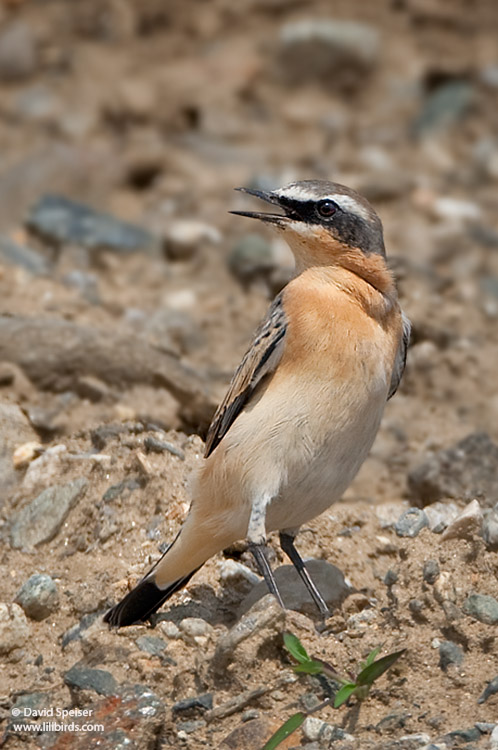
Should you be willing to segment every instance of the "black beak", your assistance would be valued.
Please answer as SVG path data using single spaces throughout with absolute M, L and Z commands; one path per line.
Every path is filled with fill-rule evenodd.
M 248 188 L 241 187 L 239 188 L 234 188 L 238 191 L 243 192 L 256 197 L 264 201 L 278 206 L 284 210 L 284 214 L 244 211 L 230 211 L 231 214 L 253 218 L 261 220 L 265 222 L 279 225 L 283 224 L 291 218 L 290 211 L 284 207 L 278 196 L 269 191 L 264 191 Z

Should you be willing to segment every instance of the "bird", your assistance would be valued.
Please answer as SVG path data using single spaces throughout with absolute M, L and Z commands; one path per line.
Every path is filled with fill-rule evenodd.
M 326 602 L 312 580 L 294 542 L 299 529 L 339 500 L 366 459 L 379 427 L 386 402 L 397 391 L 405 366 L 411 325 L 400 306 L 394 279 L 387 265 L 382 222 L 369 202 L 349 187 L 325 180 L 302 180 L 274 190 L 237 189 L 270 205 L 271 211 L 230 211 L 239 216 L 259 220 L 272 228 L 287 242 L 295 257 L 295 275 L 273 300 L 215 413 L 206 437 L 204 459 L 193 484 L 191 508 L 179 533 L 156 564 L 129 593 L 103 616 L 108 625 L 120 627 L 146 621 L 176 592 L 181 589 L 209 558 L 244 538 L 270 591 L 284 607 L 268 558 L 267 536 L 278 531 L 281 548 L 292 562 L 324 619 L 330 615 Z

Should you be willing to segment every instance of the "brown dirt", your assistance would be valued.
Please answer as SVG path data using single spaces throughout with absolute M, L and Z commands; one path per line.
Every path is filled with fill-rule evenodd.
M 0 83 L 0 231 L 54 259 L 53 273 L 44 278 L 0 262 L 0 314 L 68 321 L 123 340 L 136 335 L 152 347 L 161 344 L 192 369 L 216 403 L 271 298 L 265 279 L 244 287 L 227 271 L 227 256 L 237 239 L 255 228 L 226 213 L 241 201 L 230 189 L 260 176 L 281 184 L 290 178 L 329 177 L 369 194 L 384 222 L 387 248 L 399 280 L 402 305 L 414 323 L 414 340 L 401 390 L 389 404 L 373 451 L 342 502 L 311 524 L 298 543 L 303 554 L 336 563 L 364 598 L 349 598 L 331 620 L 332 632 L 317 634 L 313 619 L 289 612 L 286 626 L 302 638 L 308 650 L 347 671 L 375 647 L 408 650 L 389 677 L 382 678 L 360 710 L 323 711 L 322 719 L 345 727 L 356 738 L 350 747 L 382 747 L 406 734 L 425 732 L 432 738 L 498 718 L 498 694 L 480 706 L 476 702 L 487 682 L 498 674 L 496 627 L 475 622 L 460 610 L 472 590 L 498 597 L 498 558 L 480 539 L 445 541 L 425 528 L 416 539 L 402 539 L 379 522 L 378 506 L 393 502 L 395 519 L 408 504 L 406 475 L 430 451 L 450 446 L 472 431 L 483 430 L 498 441 L 497 349 L 498 255 L 496 246 L 476 239 L 479 230 L 496 231 L 496 93 L 481 73 L 496 60 L 496 4 L 412 0 L 398 3 L 335 2 L 333 17 L 362 20 L 378 27 L 383 38 L 379 64 L 352 93 L 316 85 L 288 86 L 279 73 L 274 48 L 282 23 L 305 17 L 331 17 L 330 3 L 244 0 L 78 3 L 0 2 L 0 30 L 14 19 L 27 23 L 36 41 L 37 64 L 28 78 Z M 168 665 L 140 651 L 134 642 L 146 626 L 110 633 L 98 621 L 63 650 L 60 637 L 86 614 L 101 611 L 128 589 L 157 557 L 159 542 L 173 539 L 188 509 L 190 476 L 201 460 L 203 445 L 177 400 L 158 382 L 107 382 L 105 372 L 89 368 L 69 384 L 44 390 L 11 364 L 12 377 L 0 379 L 0 402 L 19 404 L 34 426 L 45 450 L 64 445 L 19 470 L 17 486 L 3 497 L 0 602 L 12 602 L 21 584 L 34 572 L 47 572 L 57 581 L 61 607 L 46 620 L 31 623 L 28 643 L 1 660 L 1 709 L 5 718 L 19 693 L 48 692 L 54 705 L 69 706 L 74 701 L 61 676 L 77 661 L 110 671 L 118 681 L 147 684 L 168 706 L 161 746 L 215 748 L 242 722 L 239 712 L 181 736 L 169 709 L 175 700 L 210 691 L 217 707 L 240 692 L 268 684 L 273 688 L 250 704 L 275 728 L 291 714 L 301 693 L 320 689 L 305 679 L 278 688 L 281 672 L 290 668 L 278 638 L 238 650 L 226 674 L 215 675 L 209 668 L 218 639 L 234 622 L 244 591 L 219 579 L 220 558 L 209 561 L 167 608 L 167 619 L 178 624 L 184 617 L 202 617 L 214 628 L 202 640 L 167 639 Z M 77 247 L 49 248 L 20 227 L 28 205 L 46 192 L 60 192 L 164 234 L 175 219 L 202 220 L 222 232 L 220 244 L 200 243 L 192 256 L 178 261 L 150 255 L 89 254 Z M 47 487 L 86 476 L 89 488 L 53 540 L 29 552 L 10 548 L 8 532 L 11 515 Z M 471 83 L 473 104 L 456 122 L 416 139 L 410 129 L 435 82 L 456 78 Z M 74 268 L 95 274 L 99 300 L 95 304 L 63 280 Z M 447 196 L 475 204 L 480 213 L 476 220 L 441 216 L 438 200 Z M 164 438 L 185 452 L 185 458 L 145 452 L 144 439 L 155 431 L 151 424 L 165 428 Z M 464 652 L 463 666 L 440 669 L 437 640 L 459 643 Z M 146 325 L 157 310 L 185 315 L 183 335 Z M 38 85 L 49 99 L 42 115 L 26 114 L 19 99 Z M 106 423 L 123 428 L 92 454 L 91 431 Z M 423 582 L 423 562 L 437 560 L 449 589 Z M 107 489 L 132 478 L 138 486 L 104 502 Z M 10 736 L 6 747 L 38 747 L 38 739 Z M 357 607 L 373 615 L 364 625 L 350 619 Z M 382 580 L 389 569 L 398 572 L 398 582 L 388 588 Z M 392 713 L 405 717 L 387 727 L 374 728 Z M 305 745 L 299 731 L 286 747 Z

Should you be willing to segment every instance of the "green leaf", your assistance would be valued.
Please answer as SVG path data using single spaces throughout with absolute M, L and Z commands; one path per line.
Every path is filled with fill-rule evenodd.
M 334 701 L 334 708 L 338 708 L 346 702 L 356 690 L 357 686 L 355 683 L 349 683 L 342 686 L 335 696 Z
M 371 651 L 367 657 L 367 658 L 362 666 L 362 670 L 363 669 L 371 665 L 380 651 L 380 647 L 377 647 Z
M 313 660 L 309 660 L 294 667 L 294 672 L 299 673 L 304 673 L 313 675 L 322 673 L 324 671 L 322 664 L 318 661 Z
M 357 685 L 371 685 L 376 680 L 394 664 L 407 649 L 403 649 L 388 655 L 372 663 L 364 668 L 359 674 L 356 681 Z
M 306 715 L 302 712 L 298 712 L 290 717 L 272 736 L 263 747 L 262 750 L 273 750 L 302 725 L 306 717 Z
M 310 661 L 310 658 L 304 647 L 296 636 L 289 632 L 285 632 L 283 637 L 284 639 L 284 645 L 287 651 L 293 656 L 295 660 L 302 664 L 303 663 Z

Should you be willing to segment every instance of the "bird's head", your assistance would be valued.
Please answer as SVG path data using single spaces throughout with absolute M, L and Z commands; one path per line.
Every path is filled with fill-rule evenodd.
M 280 212 L 231 211 L 235 214 L 258 219 L 273 226 L 284 237 L 294 254 L 298 272 L 314 266 L 340 265 L 347 266 L 360 264 L 385 267 L 385 251 L 381 221 L 367 200 L 350 188 L 329 181 L 308 180 L 293 183 L 273 191 L 266 191 L 244 188 L 238 189 L 280 208 Z

